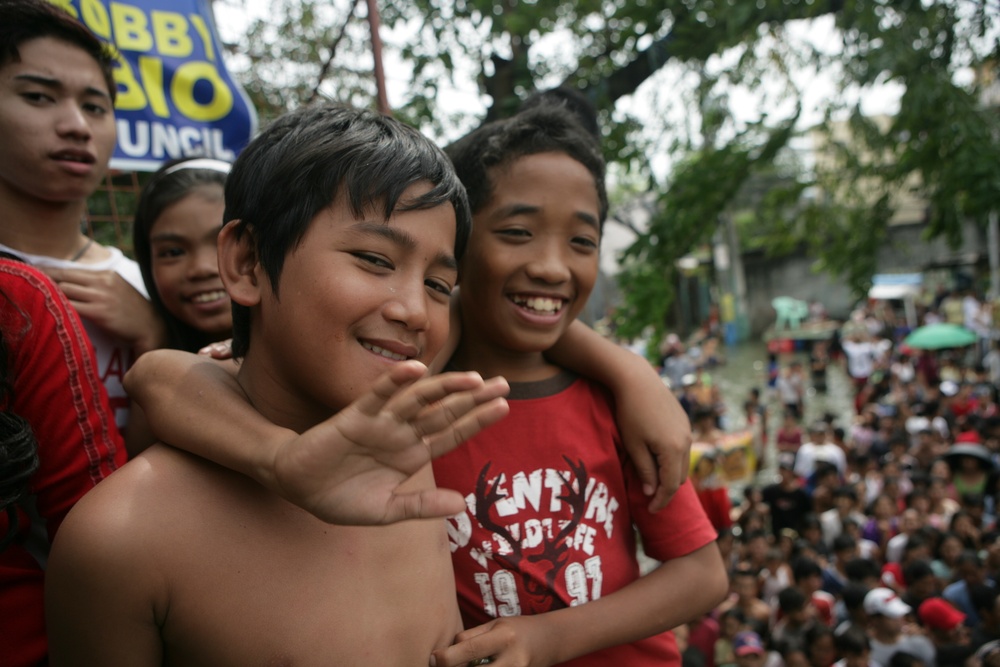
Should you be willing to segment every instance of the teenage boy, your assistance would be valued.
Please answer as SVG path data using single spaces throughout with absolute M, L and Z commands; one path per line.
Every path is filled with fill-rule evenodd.
M 466 511 L 449 520 L 449 537 L 465 630 L 455 646 L 435 652 L 437 667 L 451 667 L 487 657 L 500 664 L 565 665 L 679 665 L 680 659 L 669 629 L 711 610 L 726 595 L 727 579 L 713 530 L 688 481 L 661 513 L 650 513 L 614 422 L 612 401 L 601 387 L 547 360 L 545 356 L 585 305 L 598 274 L 598 245 L 607 211 L 603 163 L 597 143 L 563 106 L 542 105 L 480 129 L 448 150 L 468 193 L 474 221 L 468 254 L 461 264 L 464 284 L 459 295 L 463 334 L 449 368 L 508 378 L 512 388 L 509 417 L 433 463 L 439 485 L 460 491 L 466 500 Z M 638 527 L 645 553 L 663 564 L 645 576 L 639 574 L 633 525 Z
M 87 28 L 45 0 L 1 0 L 0 5 L 0 157 L 0 250 L 42 269 L 54 279 L 82 317 L 97 356 L 99 376 L 104 380 L 119 429 L 127 424 L 129 409 L 121 379 L 136 355 L 159 346 L 163 338 L 163 326 L 149 305 L 138 266 L 115 248 L 97 244 L 81 232 L 87 201 L 105 174 L 115 144 L 114 103 L 117 88 L 112 77 L 113 54 Z
M 438 376 L 401 390 L 424 370 L 447 338 L 450 299 L 470 222 L 465 194 L 445 156 L 418 132 L 372 112 L 328 106 L 300 110 L 276 121 L 241 153 L 226 183 L 226 224 L 219 237 L 220 272 L 234 304 L 234 353 L 243 359 L 236 380 L 261 415 L 293 431 L 317 430 L 332 421 L 362 450 L 380 451 L 402 440 L 424 464 L 433 450 L 456 442 L 506 414 L 504 381 L 485 383 L 470 374 Z M 460 625 L 443 521 L 413 521 L 385 527 L 330 526 L 242 475 L 171 448 L 154 445 L 79 502 L 60 530 L 50 563 L 46 603 L 53 665 L 277 665 L 425 665 L 432 650 L 449 645 Z M 394 491 L 418 502 L 434 498 L 431 468 L 425 465 Z M 396 483 L 389 474 L 368 476 L 362 486 L 369 497 Z M 468 391 L 448 394 L 451 385 Z

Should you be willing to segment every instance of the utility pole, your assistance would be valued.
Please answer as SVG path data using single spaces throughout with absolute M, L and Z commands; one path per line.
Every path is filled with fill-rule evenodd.
M 374 64 L 374 73 L 377 89 L 377 110 L 384 115 L 391 115 L 391 110 L 388 103 L 382 56 L 382 45 L 380 37 L 380 18 L 376 0 L 367 0 L 368 14 L 368 19 L 371 35 L 371 40 Z

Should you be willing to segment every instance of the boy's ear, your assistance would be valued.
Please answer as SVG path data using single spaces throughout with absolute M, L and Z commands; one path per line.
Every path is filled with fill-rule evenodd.
M 242 234 L 236 234 L 240 220 L 230 220 L 220 231 L 217 242 L 219 271 L 223 283 L 231 299 L 238 304 L 249 307 L 257 305 L 261 300 L 262 271 L 257 256 L 251 233 L 244 229 Z

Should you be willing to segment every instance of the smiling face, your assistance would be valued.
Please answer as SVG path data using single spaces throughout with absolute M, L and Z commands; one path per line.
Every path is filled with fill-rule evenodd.
M 294 428 L 313 424 L 352 402 L 395 363 L 410 358 L 429 364 L 446 341 L 449 323 L 449 298 L 458 278 L 455 256 L 456 218 L 452 205 L 394 213 L 387 222 L 372 211 L 364 218 L 356 220 L 340 197 L 314 217 L 300 243 L 287 255 L 276 294 L 258 264 L 256 270 L 261 299 L 252 316 L 250 344 L 244 364 L 259 368 L 267 379 L 266 391 L 259 388 L 254 403 L 276 419 Z M 403 203 L 429 190 L 426 184 L 413 185 L 403 196 Z
M 115 142 L 113 107 L 104 76 L 97 62 L 82 49 L 55 38 L 45 37 L 26 41 L 18 46 L 20 61 L 7 62 L 0 70 L 0 135 L 4 138 L 0 145 L 0 196 L 35 199 L 50 203 L 80 202 L 92 193 L 105 173 Z
M 223 336 L 231 335 L 232 324 L 231 303 L 222 283 L 218 270 L 217 241 L 224 210 L 223 191 L 220 185 L 203 185 L 194 190 L 187 196 L 164 209 L 152 225 L 150 232 L 151 266 L 156 289 L 165 308 L 183 322 L 203 332 Z
M 463 265 L 461 297 L 463 338 L 457 359 L 463 367 L 478 370 L 488 375 L 502 374 L 512 381 L 539 380 L 552 373 L 541 354 L 554 345 L 583 308 L 597 279 L 600 207 L 594 176 L 584 165 L 562 153 L 540 153 L 519 158 L 491 170 L 493 196 L 489 202 L 474 213 L 473 231 Z

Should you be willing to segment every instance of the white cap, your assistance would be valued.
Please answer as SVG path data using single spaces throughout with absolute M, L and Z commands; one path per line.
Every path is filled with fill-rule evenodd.
M 868 592 L 864 598 L 863 607 L 865 612 L 870 615 L 881 615 L 893 618 L 899 618 L 911 612 L 911 607 L 902 601 L 896 593 L 890 589 L 886 588 L 875 588 Z

